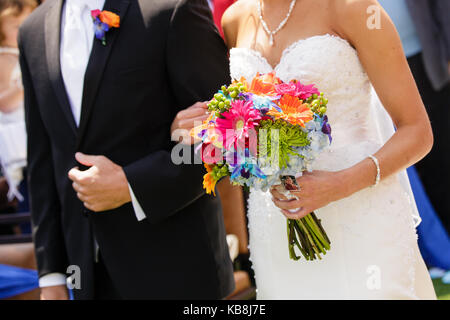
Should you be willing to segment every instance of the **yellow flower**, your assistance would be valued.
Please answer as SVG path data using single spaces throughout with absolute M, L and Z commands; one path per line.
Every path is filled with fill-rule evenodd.
M 217 181 L 213 178 L 212 171 L 213 165 L 204 164 L 205 167 L 207 171 L 203 178 L 203 186 L 206 191 L 207 195 L 213 193 L 215 197 L 216 196 L 215 192 L 215 188 Z

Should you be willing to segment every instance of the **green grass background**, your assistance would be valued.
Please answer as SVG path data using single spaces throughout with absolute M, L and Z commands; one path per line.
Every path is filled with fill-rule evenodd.
M 448 284 L 443 284 L 441 280 L 442 279 L 434 279 L 433 282 L 435 290 L 439 300 L 450 300 L 450 285 Z

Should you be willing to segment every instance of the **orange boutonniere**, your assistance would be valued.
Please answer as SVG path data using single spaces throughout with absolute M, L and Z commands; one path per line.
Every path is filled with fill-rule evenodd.
M 101 40 L 103 45 L 106 45 L 106 33 L 112 28 L 120 28 L 120 17 L 116 14 L 112 12 L 108 11 L 92 10 L 91 14 L 94 24 L 95 37 L 99 40 Z

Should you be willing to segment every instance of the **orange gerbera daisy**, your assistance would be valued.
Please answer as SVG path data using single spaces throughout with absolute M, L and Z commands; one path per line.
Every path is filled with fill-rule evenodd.
M 274 72 L 262 75 L 258 73 L 254 79 L 252 81 L 249 91 L 250 92 L 254 94 L 261 95 L 272 96 L 276 96 L 277 94 L 275 85 L 281 83 L 280 79 L 276 77 Z
M 307 104 L 304 104 L 301 100 L 296 97 L 288 95 L 284 95 L 280 100 L 278 104 L 282 111 L 280 111 L 273 109 L 268 112 L 268 115 L 275 117 L 275 119 L 282 119 L 294 125 L 299 125 L 305 128 L 305 124 L 313 119 L 313 113 Z
M 216 196 L 215 192 L 215 188 L 217 181 L 213 178 L 212 173 L 212 169 L 214 166 L 215 165 L 210 165 L 205 163 L 204 165 L 207 171 L 203 178 L 203 186 L 206 191 L 207 195 L 213 193 L 215 197 Z

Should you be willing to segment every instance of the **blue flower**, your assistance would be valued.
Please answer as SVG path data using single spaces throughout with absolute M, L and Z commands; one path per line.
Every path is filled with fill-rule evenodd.
M 108 24 L 101 22 L 101 21 L 98 17 L 94 19 L 94 27 L 95 37 L 99 40 L 101 40 L 103 44 L 107 44 L 105 43 L 106 39 L 106 32 L 108 32 L 110 28 L 109 28 Z
M 248 100 L 252 100 L 253 102 L 253 107 L 258 110 L 264 115 L 273 108 L 274 108 L 281 113 L 281 109 L 272 101 L 279 99 L 279 96 L 274 97 L 262 96 L 250 93 L 246 93 L 242 96 Z
M 330 143 L 332 142 L 331 129 L 331 127 L 328 121 L 328 116 L 325 115 L 323 119 L 322 130 L 323 133 L 327 135 L 328 135 Z
M 230 152 L 227 158 L 228 162 L 228 166 L 229 166 L 232 172 L 231 176 L 231 180 L 235 180 L 241 177 L 245 179 L 249 179 L 253 176 L 263 179 L 267 178 L 255 162 L 251 164 L 252 160 L 256 160 L 253 155 L 252 157 L 248 148 L 245 148 L 245 155 L 243 155 L 238 152 L 234 152 L 232 155 Z M 232 156 L 233 160 L 230 159 L 230 156 Z

